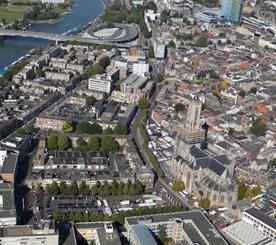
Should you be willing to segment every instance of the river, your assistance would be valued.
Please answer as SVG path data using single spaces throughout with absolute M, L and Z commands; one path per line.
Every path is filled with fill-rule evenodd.
M 45 23 L 32 25 L 29 30 L 45 32 L 57 33 L 61 34 L 76 27 L 85 26 L 89 21 L 93 20 L 104 12 L 104 5 L 102 0 L 75 0 L 75 6 L 71 12 L 62 16 L 62 20 L 56 23 L 52 24 Z M 31 38 L 10 37 L 12 38 L 8 38 L 0 39 L 0 76 L 5 67 L 24 55 L 29 51 L 34 48 L 41 47 L 46 47 L 49 43 L 49 41 Z

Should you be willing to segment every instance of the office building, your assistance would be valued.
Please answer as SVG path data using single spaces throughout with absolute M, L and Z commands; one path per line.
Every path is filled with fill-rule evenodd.
M 231 14 L 231 12 L 233 0 L 222 0 L 221 7 L 221 16 L 226 20 L 230 20 Z
M 204 23 L 213 24 L 217 24 L 219 19 L 217 15 L 211 12 L 205 11 L 203 12 L 199 12 L 195 14 L 195 18 L 200 21 Z
M 158 235 L 160 224 L 165 230 L 167 237 L 172 239 L 175 244 L 218 244 L 223 245 L 228 243 L 225 240 L 216 229 L 204 215 L 201 211 L 187 211 L 185 212 L 167 213 L 163 214 L 128 217 L 125 218 L 125 226 L 127 233 L 127 238 L 130 244 L 156 244 L 153 239 L 153 234 Z M 152 243 L 148 243 L 147 241 L 152 241 Z M 143 233 L 145 236 L 143 239 Z
M 232 22 L 236 24 L 240 24 L 242 20 L 243 12 L 243 0 L 224 0 L 222 1 L 221 10 L 221 15 L 224 19 Z
M 165 57 L 165 44 L 163 40 L 159 39 L 155 39 L 154 44 L 154 54 L 156 59 L 164 59 Z
M 232 23 L 240 24 L 242 20 L 243 12 L 243 0 L 233 0 L 232 3 L 231 12 L 230 21 L 234 22 Z
M 139 59 L 138 61 L 133 64 L 133 74 L 135 74 L 139 76 L 145 76 L 145 74 L 149 73 L 149 63 L 144 59 Z
M 96 75 L 90 78 L 89 79 L 88 85 L 88 89 L 95 91 L 96 91 L 108 94 L 112 91 L 112 81 L 111 79 L 106 77 L 107 76 L 98 75 Z

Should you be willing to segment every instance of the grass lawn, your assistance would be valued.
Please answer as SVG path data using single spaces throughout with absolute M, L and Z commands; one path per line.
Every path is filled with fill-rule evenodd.
M 57 7 L 53 7 L 51 11 L 52 12 L 56 13 L 60 15 L 64 13 L 69 11 L 69 9 L 67 8 Z
M 0 21 L 2 22 L 3 18 L 4 20 L 5 18 L 6 22 L 11 23 L 16 22 L 14 21 L 23 18 L 24 14 L 32 8 L 29 6 L 21 6 L 7 5 L 5 6 L 0 6 Z

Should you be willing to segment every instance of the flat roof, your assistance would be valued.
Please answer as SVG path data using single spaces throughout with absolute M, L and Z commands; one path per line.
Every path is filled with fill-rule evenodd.
M 156 240 L 154 239 L 152 234 L 149 230 L 145 225 L 141 225 L 137 224 L 139 225 L 133 225 L 131 228 L 136 239 L 139 243 L 137 244 L 144 245 L 153 245 L 157 244 Z
M 14 153 L 9 153 L 11 154 L 8 154 L 4 161 L 3 166 L 1 172 L 1 174 L 15 174 L 16 169 L 18 160 L 18 154 Z
M 245 212 L 259 220 L 264 223 L 268 225 L 274 229 L 275 231 L 276 229 L 276 221 L 272 218 L 259 210 L 253 207 L 254 208 L 251 208 L 245 211 Z
M 201 211 L 187 211 L 183 212 L 167 213 L 163 214 L 149 215 L 142 216 L 128 217 L 125 218 L 127 222 L 131 225 L 152 223 L 164 222 L 179 218 L 182 220 L 192 220 L 199 230 L 210 244 L 218 244 L 222 245 L 224 244 L 228 244 L 225 240 L 217 230 L 210 222 Z M 193 239 L 195 235 L 191 234 L 190 238 Z
M 80 229 L 96 229 L 100 242 L 101 245 L 120 245 L 122 244 L 117 230 L 113 224 L 113 233 L 107 233 L 105 228 L 105 224 L 111 223 L 113 222 L 84 222 L 80 223 L 76 223 L 75 226 L 77 230 Z

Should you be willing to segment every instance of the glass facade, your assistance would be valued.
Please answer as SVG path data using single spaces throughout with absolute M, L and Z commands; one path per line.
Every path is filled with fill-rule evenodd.
M 228 20 L 234 23 L 239 24 L 241 23 L 243 14 L 243 0 L 222 0 L 221 11 L 221 16 L 226 20 Z

